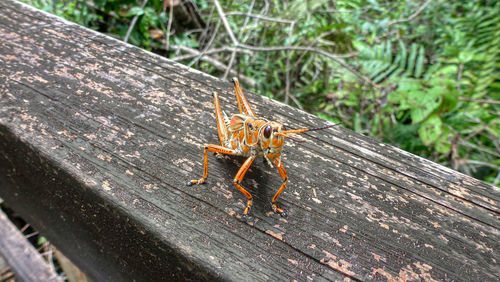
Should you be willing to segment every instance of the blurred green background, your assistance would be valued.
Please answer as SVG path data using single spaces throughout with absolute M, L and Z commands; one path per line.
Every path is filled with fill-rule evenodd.
M 332 122 L 338 122 L 358 132 L 378 139 L 500 187 L 500 1 L 397 0 L 387 1 L 365 0 L 311 1 L 291 0 L 287 1 L 165 0 L 22 0 L 28 4 L 162 55 L 223 79 L 237 75 L 246 88 L 312 113 Z

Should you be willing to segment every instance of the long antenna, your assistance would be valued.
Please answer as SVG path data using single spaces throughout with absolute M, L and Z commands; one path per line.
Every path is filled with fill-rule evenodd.
M 307 129 L 306 131 L 303 132 L 312 131 L 317 131 L 326 129 L 331 128 L 337 126 L 341 124 L 341 122 L 336 124 L 335 124 L 322 127 L 315 128 L 311 129 Z
M 342 123 L 338 123 L 336 124 L 330 125 L 323 127 L 314 128 L 310 129 L 302 129 L 288 130 L 281 132 L 282 135 L 286 137 L 288 137 L 287 134 L 294 133 L 301 133 L 305 132 L 314 131 L 322 130 L 334 127 L 341 124 Z

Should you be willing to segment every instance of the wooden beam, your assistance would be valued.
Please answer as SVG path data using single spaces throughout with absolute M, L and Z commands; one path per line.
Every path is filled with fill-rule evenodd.
M 15 273 L 17 278 L 21 281 L 60 281 L 56 273 L 49 266 L 36 249 L 27 241 L 23 235 L 9 219 L 5 213 L 0 210 L 0 255 L 2 255 L 10 267 Z
M 234 113 L 237 109 L 231 84 L 16 2 L 5 0 L 0 3 L 0 149 L 0 197 L 42 232 L 66 255 L 95 280 L 156 280 L 160 279 L 229 280 L 338 280 L 346 278 L 357 280 L 448 279 L 499 280 L 500 220 L 499 191 L 487 184 L 388 145 L 340 127 L 303 134 L 308 143 L 286 143 L 283 161 L 289 176 L 289 183 L 279 202 L 290 213 L 287 219 L 270 212 L 270 199 L 282 182 L 278 172 L 259 161 L 253 164 L 242 184 L 254 195 L 254 207 L 247 223 L 239 220 L 247 199 L 234 188 L 232 180 L 243 160 L 239 158 L 210 159 L 208 184 L 186 187 L 186 180 L 201 177 L 203 143 L 218 144 L 212 94 L 218 90 L 225 112 Z M 282 122 L 289 128 L 310 128 L 327 124 L 314 116 L 253 93 L 246 94 L 258 115 Z

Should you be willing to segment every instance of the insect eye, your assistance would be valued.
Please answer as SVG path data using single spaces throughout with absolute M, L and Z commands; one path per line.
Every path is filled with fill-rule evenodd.
M 272 127 L 269 125 L 265 127 L 264 132 L 264 134 L 263 132 L 265 138 L 269 138 L 271 134 L 272 130 Z

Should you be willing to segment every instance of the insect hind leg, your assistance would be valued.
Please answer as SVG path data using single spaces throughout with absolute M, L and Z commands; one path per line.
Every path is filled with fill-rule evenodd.
M 228 138 L 228 131 L 225 119 L 225 115 L 221 109 L 220 104 L 219 96 L 217 92 L 213 92 L 214 101 L 214 105 L 217 124 L 217 127 L 219 139 L 221 146 L 225 146 L 225 144 Z M 218 154 L 220 153 L 215 153 Z

